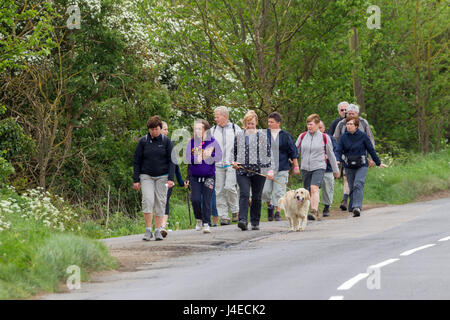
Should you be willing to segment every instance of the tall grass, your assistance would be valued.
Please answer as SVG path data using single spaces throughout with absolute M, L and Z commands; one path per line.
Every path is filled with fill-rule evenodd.
M 52 228 L 46 217 L 52 213 L 40 211 L 43 216 L 28 213 L 24 210 L 29 210 L 19 196 L 11 191 L 1 190 L 0 199 L 4 205 L 7 201 L 17 200 L 10 210 L 1 205 L 0 215 L 4 221 L 7 221 L 8 226 L 0 231 L 0 299 L 27 298 L 42 291 L 53 292 L 57 290 L 59 283 L 66 280 L 69 274 L 65 274 L 68 266 L 77 265 L 81 272 L 81 280 L 86 280 L 89 272 L 114 268 L 117 266 L 115 259 L 110 256 L 106 247 L 103 243 L 77 235 L 72 231 L 61 231 L 57 228 Z M 62 215 L 61 211 L 56 211 L 55 216 Z
M 403 204 L 412 201 L 421 196 L 431 195 L 436 192 L 450 189 L 450 147 L 438 153 L 432 153 L 425 155 L 412 154 L 407 162 L 395 164 L 391 167 L 383 169 L 376 168 L 368 170 L 365 189 L 365 198 L 366 202 L 397 204 Z

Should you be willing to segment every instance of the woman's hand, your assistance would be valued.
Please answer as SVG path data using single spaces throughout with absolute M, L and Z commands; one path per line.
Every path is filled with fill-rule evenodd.
M 274 180 L 274 174 L 273 170 L 269 170 L 267 175 L 267 179 L 270 180 Z
M 168 187 L 169 189 L 173 187 L 174 187 L 175 183 L 174 185 L 174 181 L 168 180 L 167 185 L 168 183 Z
M 240 164 L 237 162 L 232 162 L 232 167 L 235 169 L 239 169 Z
M 189 182 L 190 184 L 189 180 L 186 180 L 184 183 L 184 187 L 187 188 L 189 187 Z
M 214 152 L 214 147 L 208 147 L 210 148 L 206 148 L 203 153 L 203 159 L 205 160 L 211 157 L 213 150 Z
M 299 166 L 295 166 L 294 169 L 294 174 L 296 175 L 300 174 Z
M 334 172 L 333 174 L 334 178 L 338 179 L 340 176 L 340 172 Z
M 133 184 L 133 188 L 137 191 L 139 191 L 141 186 L 139 182 Z

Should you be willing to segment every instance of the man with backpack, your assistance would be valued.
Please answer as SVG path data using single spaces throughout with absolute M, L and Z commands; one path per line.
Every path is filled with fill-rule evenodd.
M 218 143 L 222 152 L 222 158 L 215 163 L 216 167 L 216 184 L 215 186 L 217 211 L 221 221 L 221 225 L 229 225 L 230 223 L 229 210 L 232 214 L 232 221 L 236 223 L 239 219 L 239 202 L 237 188 L 236 171 L 231 165 L 234 155 L 234 141 L 235 137 L 241 130 L 239 126 L 229 121 L 229 111 L 225 106 L 221 106 L 214 109 L 214 114 L 216 125 L 210 129 L 214 138 Z

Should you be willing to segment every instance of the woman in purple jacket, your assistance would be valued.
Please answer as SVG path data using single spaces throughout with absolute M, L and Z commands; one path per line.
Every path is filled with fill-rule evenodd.
M 190 164 L 188 173 L 189 179 L 185 183 L 186 188 L 190 183 L 192 192 L 191 197 L 194 213 L 197 220 L 196 230 L 203 230 L 204 233 L 210 233 L 211 200 L 215 184 L 215 161 L 222 159 L 222 153 L 218 143 L 212 136 L 209 131 L 210 127 L 209 123 L 203 119 L 194 121 L 194 138 L 189 141 L 186 150 L 186 159 L 188 164 Z

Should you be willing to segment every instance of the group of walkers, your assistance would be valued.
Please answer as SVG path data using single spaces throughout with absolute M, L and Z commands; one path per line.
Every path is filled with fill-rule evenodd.
M 191 202 L 197 222 L 195 228 L 209 234 L 212 226 L 227 225 L 236 221 L 240 230 L 259 230 L 262 202 L 267 202 L 269 221 L 281 221 L 281 215 L 278 201 L 286 192 L 291 165 L 295 174 L 301 174 L 304 187 L 311 193 L 311 209 L 307 219 L 314 220 L 319 219 L 319 191 L 322 190 L 323 216 L 328 216 L 334 193 L 334 179 L 344 174 L 344 198 L 339 208 L 352 212 L 355 217 L 361 214 L 364 184 L 368 166 L 382 166 L 374 148 L 373 135 L 366 120 L 360 117 L 358 106 L 342 102 L 337 106 L 340 117 L 333 121 L 327 133 L 319 115 L 313 114 L 306 119 L 307 130 L 299 135 L 295 143 L 290 134 L 281 129 L 282 117 L 277 111 L 268 116 L 268 129 L 258 129 L 258 116 L 253 110 L 248 111 L 242 121 L 243 128 L 229 121 L 229 110 L 224 106 L 214 109 L 215 125 L 211 127 L 206 120 L 201 119 L 194 121 L 194 135 L 185 148 L 185 159 L 188 163 L 187 178 L 183 181 L 179 167 L 172 160 L 173 143 L 168 137 L 168 126 L 156 115 L 147 121 L 148 134 L 140 138 L 134 154 L 134 189 L 142 191 L 142 205 L 146 226 L 145 240 L 149 240 L 154 236 L 156 240 L 163 240 L 167 235 L 166 226 L 169 213 L 169 200 L 176 175 L 179 185 L 191 189 Z M 153 215 L 155 218 L 155 231 L 152 230 Z M 250 227 L 248 224 L 250 211 Z

